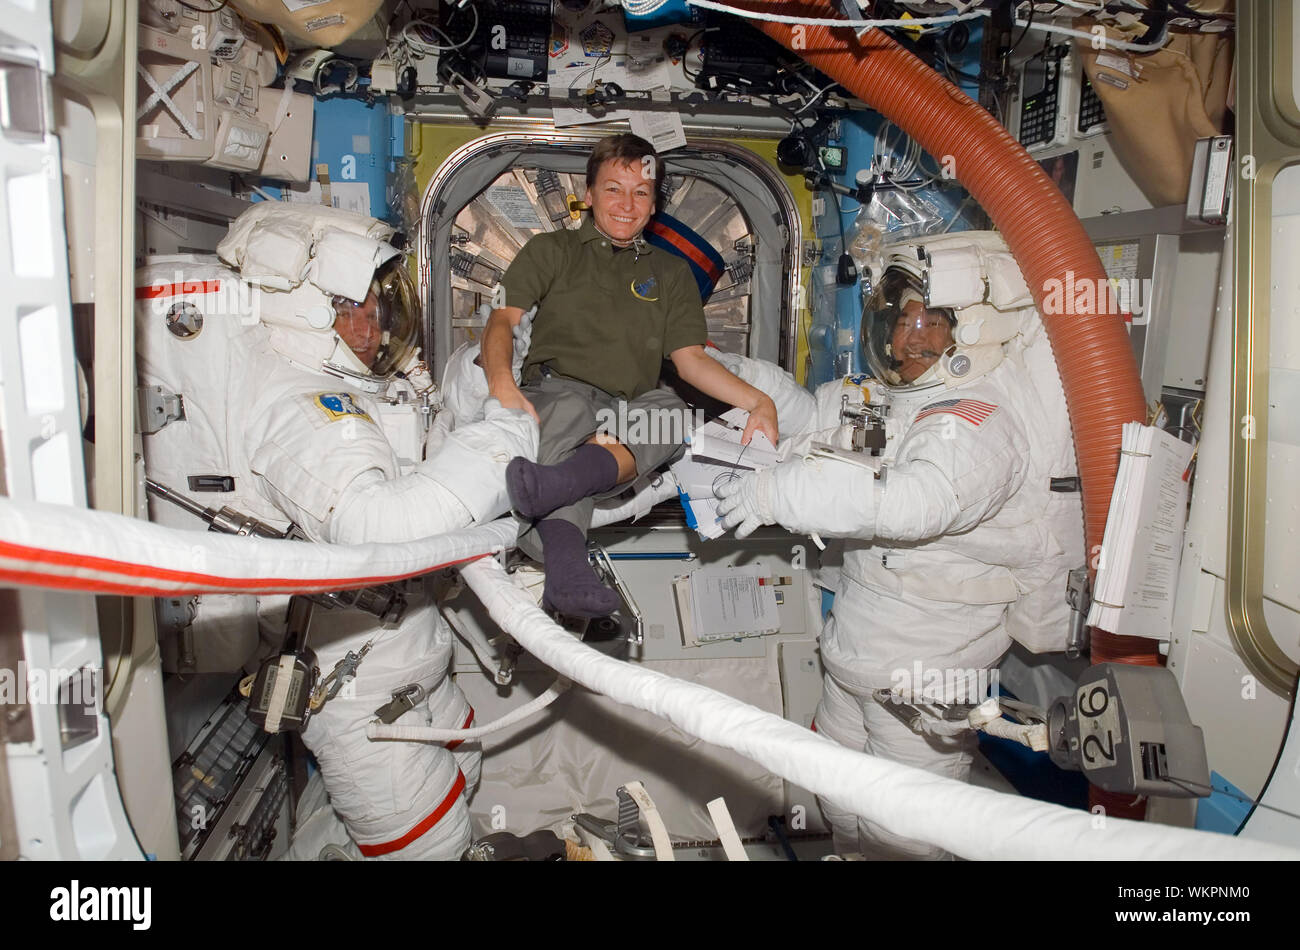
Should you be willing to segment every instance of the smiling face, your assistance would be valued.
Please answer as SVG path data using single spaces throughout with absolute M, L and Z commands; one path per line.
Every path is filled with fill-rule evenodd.
M 905 304 L 902 315 L 893 328 L 891 340 L 891 350 L 893 359 L 901 364 L 896 371 L 904 383 L 911 383 L 933 366 L 943 352 L 954 344 L 951 326 L 943 311 L 925 308 L 921 301 L 913 299 Z
M 622 163 L 617 160 L 608 160 L 597 171 L 595 183 L 587 191 L 584 199 L 591 209 L 596 227 L 615 242 L 621 244 L 629 243 L 641 233 L 655 211 L 655 183 L 653 177 L 647 177 L 645 164 L 641 162 Z
M 379 326 L 378 315 L 378 297 L 371 290 L 364 303 L 360 304 L 337 297 L 334 306 L 336 317 L 333 329 L 366 367 L 372 368 L 383 342 L 383 333 Z

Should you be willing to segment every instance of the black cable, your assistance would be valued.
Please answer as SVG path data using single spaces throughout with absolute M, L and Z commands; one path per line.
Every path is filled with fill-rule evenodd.
M 755 93 L 745 93 L 755 98 L 760 99 L 766 102 L 775 110 L 782 113 L 792 124 L 791 132 L 794 132 L 796 128 L 801 132 L 808 128 L 802 121 L 802 118 L 784 106 L 776 102 L 773 95 L 766 95 Z
M 1190 780 L 1166 776 L 1166 780 L 1181 787 L 1209 789 L 1253 806 L 1266 809 L 1296 819 L 1300 819 L 1300 814 L 1265 804 L 1257 800 L 1253 800 L 1245 796 L 1236 794 L 1225 788 L 1219 788 Z
M 1015 40 L 1010 48 L 1003 58 L 1009 60 L 1032 26 L 1034 21 L 1035 7 L 1035 3 L 1031 0 L 1029 15 L 1019 37 Z M 1013 23 L 1014 21 L 1014 7 L 1013 9 Z
M 784 830 L 784 816 L 774 815 L 768 817 L 768 824 L 776 838 L 788 861 L 799 861 Z
M 590 69 L 590 75 L 586 84 L 594 86 L 596 74 L 598 70 L 611 61 L 612 57 L 611 51 L 606 53 L 599 57 L 594 65 Z
M 687 60 L 691 51 L 691 47 L 695 40 L 711 30 L 717 30 L 717 27 L 710 27 L 700 29 L 687 38 L 685 51 L 682 54 L 681 66 L 685 77 L 694 83 L 696 79 L 703 70 L 696 70 L 693 76 L 687 66 Z M 701 60 L 703 64 L 703 51 L 701 47 Z
M 958 78 L 977 83 L 981 87 L 987 80 L 981 75 L 973 75 L 954 68 L 951 63 L 946 54 L 941 54 L 941 58 L 943 63 L 945 72 L 951 79 Z
M 219 0 L 216 6 L 210 7 L 202 7 L 196 6 L 186 0 L 176 0 L 180 5 L 191 10 L 202 13 L 216 13 L 228 6 L 229 0 Z

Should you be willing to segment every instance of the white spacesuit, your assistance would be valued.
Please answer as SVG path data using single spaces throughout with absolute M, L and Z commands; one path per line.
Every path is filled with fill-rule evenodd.
M 813 728 L 844 745 L 951 777 L 968 778 L 975 735 L 921 718 L 917 734 L 872 692 L 888 689 L 896 702 L 980 702 L 991 669 L 1015 639 L 1037 652 L 1063 649 L 1068 631 L 1067 573 L 1084 562 L 1082 514 L 1066 405 L 1048 342 L 1018 268 L 995 234 L 963 234 L 889 249 L 865 310 L 861 338 L 875 378 L 852 376 L 818 389 L 817 435 L 803 437 L 800 457 L 721 487 L 723 523 L 742 537 L 760 524 L 779 524 L 792 531 L 846 539 L 833 607 L 820 638 L 826 677 Z M 942 852 L 885 831 L 823 800 L 839 851 L 879 856 L 939 857 Z M 841 422 L 846 403 L 850 412 L 868 403 L 873 407 L 857 437 L 870 446 L 870 416 L 884 414 L 883 448 L 853 452 L 853 428 Z
M 433 389 L 415 348 L 420 316 L 415 291 L 382 222 L 333 210 L 267 202 L 241 215 L 217 249 L 223 264 L 194 258 L 157 259 L 137 277 L 137 331 L 140 379 L 161 415 L 180 415 L 143 436 L 148 475 L 206 507 L 230 506 L 280 528 L 294 523 L 311 541 L 339 543 L 396 542 L 444 533 L 505 514 L 504 466 L 512 456 L 535 456 L 537 429 L 530 417 L 489 402 L 485 419 L 442 434 L 436 453 L 421 461 L 427 418 L 424 398 Z M 469 724 L 473 710 L 447 675 L 453 647 L 449 629 L 428 598 L 415 589 L 405 618 L 393 629 L 358 611 L 316 609 L 308 641 L 324 674 L 349 652 L 365 652 L 352 681 L 313 715 L 302 737 L 318 761 L 334 810 L 346 825 L 351 851 L 369 857 L 456 859 L 471 841 L 467 796 L 477 783 L 481 755 L 477 744 L 449 748 L 421 743 L 370 742 L 363 731 L 377 709 L 405 689 L 413 702 L 398 723 L 456 728 Z M 190 669 L 236 670 L 256 657 L 258 637 L 240 626 L 250 613 L 214 597 L 217 636 L 194 635 Z M 192 516 L 154 500 L 154 520 L 202 527 Z

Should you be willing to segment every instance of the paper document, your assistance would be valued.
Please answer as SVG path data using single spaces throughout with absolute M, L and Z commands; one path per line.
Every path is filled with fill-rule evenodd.
M 693 460 L 724 464 L 735 467 L 752 470 L 766 468 L 776 464 L 779 459 L 775 448 L 765 434 L 756 431 L 748 445 L 742 445 L 743 430 L 748 420 L 748 412 L 738 409 L 732 409 L 725 413 L 721 417 L 698 428 L 691 434 L 689 455 Z
M 684 642 L 688 645 L 746 635 L 757 635 L 779 631 L 780 622 L 773 578 L 764 576 L 764 569 L 757 566 L 729 568 L 702 568 L 679 579 L 675 584 Z
M 369 185 L 364 182 L 337 182 L 331 182 L 331 203 L 334 208 L 369 216 L 371 207 Z M 318 205 L 322 203 L 322 185 L 314 181 L 307 186 L 305 190 L 286 188 L 282 192 L 283 200 L 294 203 Z
M 765 435 L 756 432 L 748 446 L 742 446 L 740 440 L 749 414 L 744 410 L 732 409 L 716 420 L 699 427 L 692 432 L 687 456 L 672 465 L 670 469 L 678 482 L 680 499 L 690 527 L 694 528 L 702 539 L 714 539 L 725 533 L 718 520 L 716 488 L 729 479 L 741 477 L 748 471 L 771 467 L 779 460 L 777 452 Z
M 629 119 L 632 132 L 650 142 L 658 154 L 686 145 L 686 138 L 681 117 L 677 112 L 659 112 L 637 111 L 631 114 Z
M 506 218 L 512 226 L 518 229 L 542 229 L 544 225 L 524 188 L 518 185 L 499 185 L 488 187 L 484 194 L 492 206 Z
M 1088 624 L 1118 634 L 1168 640 L 1171 633 L 1173 605 L 1187 512 L 1188 484 L 1186 477 L 1194 447 L 1163 431 L 1134 422 L 1123 426 L 1121 456 L 1101 550 Z

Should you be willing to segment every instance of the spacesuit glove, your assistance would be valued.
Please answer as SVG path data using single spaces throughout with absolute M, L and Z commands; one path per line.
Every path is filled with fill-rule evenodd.
M 470 512 L 478 524 L 507 513 L 510 505 L 505 485 L 505 467 L 513 457 L 520 456 L 531 459 L 537 457 L 538 425 L 526 412 L 506 409 L 494 398 L 485 401 L 485 418 L 481 421 L 455 428 L 440 445 L 437 454 L 420 463 L 418 471 L 450 491 Z
M 531 345 L 532 323 L 538 307 L 534 306 L 524 314 L 519 323 L 515 325 L 512 331 L 512 373 L 517 384 L 522 384 L 522 369 Z
M 719 487 L 719 509 L 724 527 L 740 526 L 736 538 L 744 538 L 760 525 L 777 524 L 792 532 L 830 537 L 849 537 L 870 540 L 875 534 L 878 493 L 878 484 L 865 456 L 862 463 L 834 458 L 794 458 L 765 470 L 732 480 Z
M 735 538 L 740 539 L 747 538 L 757 527 L 777 523 L 770 504 L 771 494 L 772 470 L 764 470 L 728 479 L 714 490 L 719 501 L 717 507 L 722 526 L 728 530 L 735 528 Z

